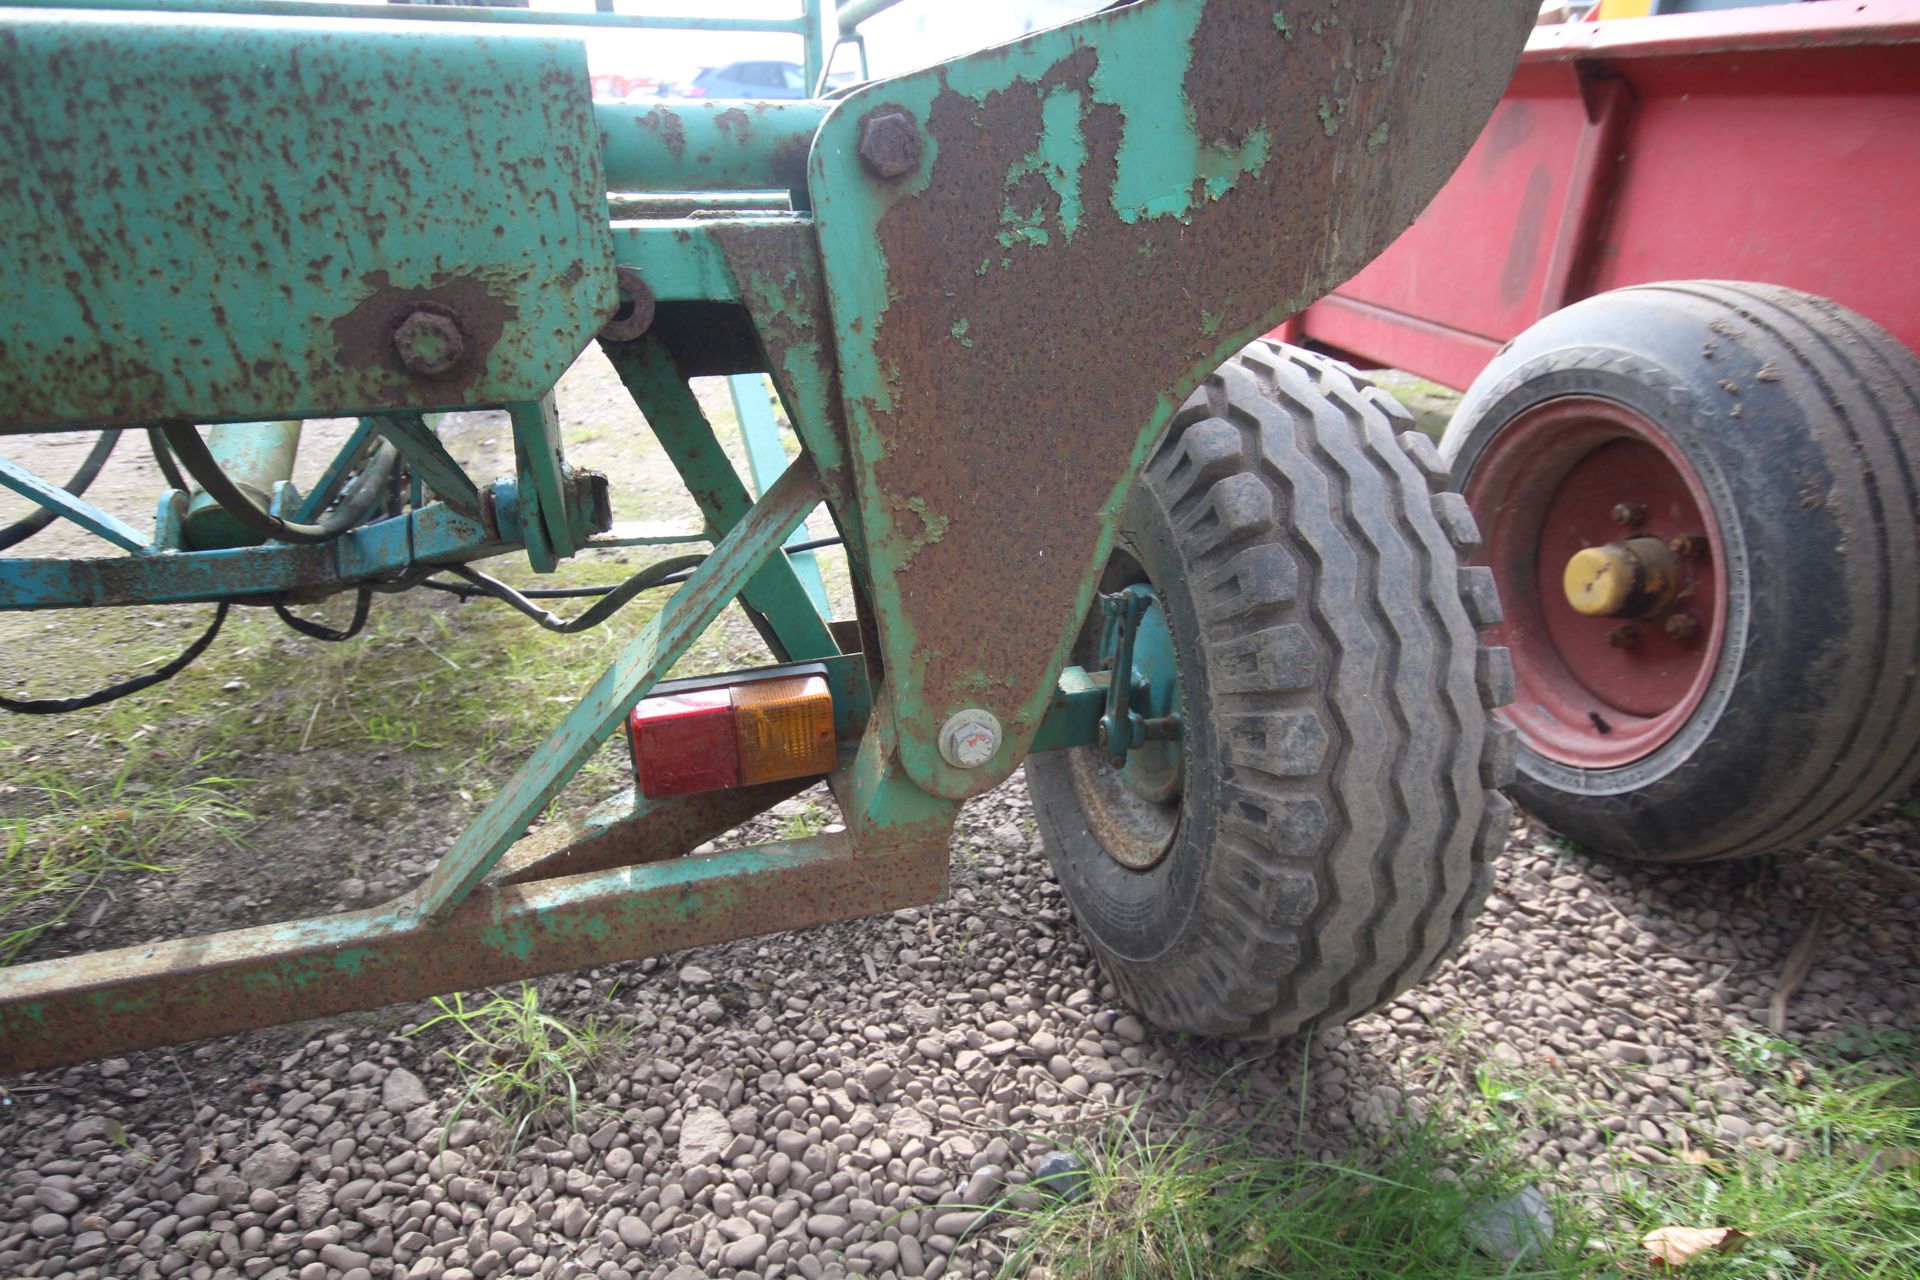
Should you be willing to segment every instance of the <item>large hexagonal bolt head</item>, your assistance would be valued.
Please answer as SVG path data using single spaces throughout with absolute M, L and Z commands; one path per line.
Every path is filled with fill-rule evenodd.
M 395 328 L 392 339 L 396 353 L 404 367 L 415 374 L 428 377 L 442 375 L 456 368 L 466 355 L 465 339 L 455 318 L 448 314 L 419 306 L 408 313 Z
M 918 168 L 922 154 L 922 141 L 915 120 L 903 110 L 884 110 L 868 116 L 863 123 L 858 153 L 868 171 L 879 178 L 892 179 L 901 177 Z
M 965 769 L 978 768 L 992 759 L 1001 744 L 1002 728 L 996 716 L 984 708 L 967 708 L 953 714 L 943 725 L 938 737 L 938 744 L 942 757 L 953 767 Z

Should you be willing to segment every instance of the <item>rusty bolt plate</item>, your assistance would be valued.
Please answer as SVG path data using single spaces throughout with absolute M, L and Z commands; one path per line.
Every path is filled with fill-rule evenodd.
M 1610 628 L 1606 634 L 1606 639 L 1609 646 L 1617 648 L 1632 648 L 1637 642 L 1639 636 L 1635 627 L 1625 624 L 1621 624 Z
M 616 267 L 616 281 L 620 304 L 613 317 L 603 326 L 599 336 L 606 341 L 629 341 L 643 336 L 652 326 L 656 313 L 656 301 L 653 292 L 636 271 L 626 267 Z
M 402 365 L 413 373 L 429 377 L 445 374 L 461 364 L 466 354 L 466 342 L 456 318 L 441 311 L 418 307 L 407 313 L 393 331 L 393 345 Z
M 1685 558 L 1694 558 L 1705 554 L 1707 550 L 1707 542 L 1705 537 L 1698 533 L 1685 533 L 1670 539 L 1669 548 L 1678 556 Z
M 898 109 L 883 109 L 871 114 L 864 120 L 858 150 L 860 158 L 867 169 L 876 176 L 889 179 L 901 177 L 917 168 L 922 154 L 922 142 L 918 128 L 912 116 Z
M 1616 524 L 1626 527 L 1637 527 L 1644 522 L 1646 514 L 1645 504 L 1640 502 L 1622 502 L 1615 505 L 1612 510 L 1612 519 Z
M 1677 640 L 1689 640 L 1698 634 L 1700 628 L 1697 620 L 1689 613 L 1675 613 L 1667 618 L 1664 624 L 1664 629 L 1667 635 Z

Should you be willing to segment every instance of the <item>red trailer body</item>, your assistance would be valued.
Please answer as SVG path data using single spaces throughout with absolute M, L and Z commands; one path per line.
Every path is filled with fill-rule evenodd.
M 1507 341 L 1541 318 L 1582 297 L 1631 284 L 1704 277 L 1784 284 L 1845 304 L 1884 326 L 1911 349 L 1920 345 L 1920 0 L 1822 0 L 1811 3 L 1546 27 L 1537 30 L 1499 108 L 1465 162 L 1416 224 L 1364 272 L 1281 328 L 1278 337 L 1328 347 L 1359 364 L 1403 368 L 1452 387 L 1466 387 Z

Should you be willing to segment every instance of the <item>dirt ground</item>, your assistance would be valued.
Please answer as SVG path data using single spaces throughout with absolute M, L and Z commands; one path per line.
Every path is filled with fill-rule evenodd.
M 451 1028 L 408 1034 L 437 1010 L 421 1003 L 0 1081 L 0 1275 L 329 1277 L 650 1276 L 992 1276 L 1009 1248 L 1005 1222 L 985 1214 L 1045 1154 L 1140 1114 L 1249 1130 L 1271 1151 L 1332 1158 L 1414 1116 L 1473 1113 L 1496 1092 L 1521 1158 L 1555 1194 L 1596 1203 L 1705 1154 L 1748 1148 L 1794 1155 L 1781 1103 L 1755 1081 L 1755 1062 L 1785 1041 L 1906 1063 L 1920 1029 L 1920 807 L 1909 800 L 1793 855 L 1670 872 L 1591 860 L 1518 818 L 1482 925 L 1430 981 L 1344 1029 L 1279 1047 L 1164 1036 L 1122 1008 L 1079 939 L 1036 839 L 1021 776 L 965 808 L 948 900 L 922 909 L 550 979 L 537 985 L 546 1009 L 620 1032 L 563 1132 L 508 1154 L 461 1106 Z M 160 871 L 104 872 L 63 926 L 35 937 L 20 961 L 381 901 L 417 881 L 645 611 L 624 615 L 611 636 L 548 646 L 497 607 L 420 594 L 378 602 L 368 635 L 344 646 L 319 646 L 248 610 L 191 673 L 126 705 L 73 718 L 0 720 L 0 817 L 19 840 L 120 838 Z M 165 660 L 205 627 L 206 607 L 0 616 L 1 683 L 40 696 L 72 694 Z M 612 475 L 616 517 L 693 528 L 694 515 L 609 368 L 590 352 L 561 385 L 571 457 Z M 90 497 L 143 528 L 161 481 L 132 436 Z M 499 418 L 468 414 L 447 432 L 455 451 L 480 477 L 507 470 L 511 443 Z M 765 661 L 750 625 L 733 611 L 688 659 L 686 671 Z M 833 820 L 830 802 L 814 794 L 784 804 L 749 830 L 760 837 Z M 9 443 L 9 455 L 58 479 L 85 449 L 78 439 Z M 631 551 L 593 553 L 564 582 L 609 581 L 641 561 Z M 581 806 L 619 785 L 619 752 L 609 750 L 576 789 Z M 85 536 L 59 527 L 30 546 L 36 554 L 78 554 Z M 309 436 L 299 478 L 317 471 L 338 424 Z M 845 605 L 844 569 L 827 554 L 828 584 Z M 731 418 L 719 385 L 700 389 L 715 416 Z M 1795 951 L 1808 957 L 1803 978 L 1782 983 Z

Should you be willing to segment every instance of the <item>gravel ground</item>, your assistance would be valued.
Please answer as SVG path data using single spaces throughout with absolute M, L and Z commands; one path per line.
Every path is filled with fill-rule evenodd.
M 1728 1047 L 1762 1032 L 1781 966 L 1816 914 L 1826 921 L 1786 1025 L 1793 1038 L 1914 1030 L 1920 962 L 1913 823 L 1895 809 L 1794 857 L 1668 874 L 1579 859 L 1520 822 L 1481 928 L 1431 981 L 1345 1029 L 1279 1048 L 1162 1036 L 1121 1009 L 1077 937 L 1032 831 L 1023 778 L 967 807 L 955 843 L 953 894 L 939 906 L 549 980 L 541 986 L 549 1008 L 617 1018 L 633 1040 L 582 1102 L 577 1132 L 502 1153 L 481 1123 L 446 1123 L 460 1086 L 433 1039 L 400 1035 L 428 1006 L 108 1061 L 9 1082 L 0 1129 L 0 1275 L 331 1277 L 650 1276 L 982 1276 L 998 1269 L 1007 1224 L 980 1211 L 1019 1186 L 1036 1159 L 1134 1108 L 1168 1119 L 1257 1128 L 1272 1150 L 1322 1158 L 1471 1088 L 1476 1070 L 1526 1083 L 1537 1117 L 1518 1142 L 1554 1190 L 1603 1193 L 1626 1167 L 1745 1142 L 1786 1150 L 1776 1107 L 1741 1075 Z

